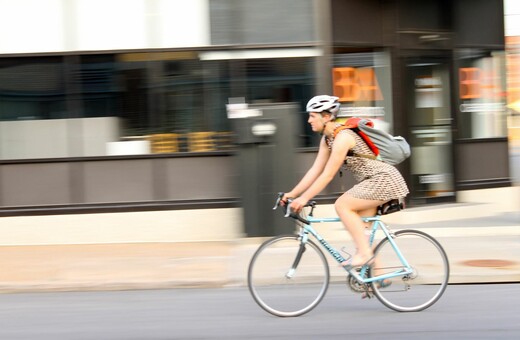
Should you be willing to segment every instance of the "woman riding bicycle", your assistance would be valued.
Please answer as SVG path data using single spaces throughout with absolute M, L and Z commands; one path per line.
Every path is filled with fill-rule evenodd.
M 343 224 L 352 237 L 357 248 L 357 252 L 349 262 L 342 264 L 357 267 L 373 261 L 373 254 L 364 232 L 365 225 L 360 216 L 375 216 L 377 207 L 391 200 L 405 197 L 409 191 L 404 179 L 394 166 L 375 159 L 350 155 L 349 150 L 358 155 L 373 155 L 372 151 L 358 134 L 350 129 L 343 129 L 336 134 L 336 128 L 341 125 L 335 122 L 340 106 L 337 96 L 320 95 L 312 98 L 307 105 L 308 121 L 313 131 L 322 135 L 317 156 L 313 164 L 297 185 L 289 192 L 285 194 L 282 200 L 286 202 L 288 198 L 295 198 L 290 205 L 291 209 L 295 212 L 299 212 L 307 202 L 322 191 L 331 181 L 343 165 L 352 173 L 357 183 L 335 201 L 335 209 Z

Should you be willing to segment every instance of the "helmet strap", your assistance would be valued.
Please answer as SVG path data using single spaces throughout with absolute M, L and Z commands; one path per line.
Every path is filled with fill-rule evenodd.
M 321 129 L 320 135 L 324 136 L 323 135 L 325 132 L 326 127 L 327 129 L 327 124 L 334 120 L 334 118 L 332 118 L 329 120 L 325 122 L 323 119 L 323 114 L 321 114 L 321 121 L 323 124 L 323 129 Z M 328 111 L 322 111 L 328 114 L 332 117 L 335 117 Z
M 324 135 L 326 127 L 326 126 L 328 123 L 329 122 L 325 122 L 323 126 L 323 128 L 320 134 L 320 135 Z
M 326 122 L 324 122 L 323 117 L 323 115 L 321 115 L 321 120 L 323 125 L 322 132 L 321 130 L 320 135 L 323 135 L 325 132 L 327 124 L 331 121 L 330 120 Z

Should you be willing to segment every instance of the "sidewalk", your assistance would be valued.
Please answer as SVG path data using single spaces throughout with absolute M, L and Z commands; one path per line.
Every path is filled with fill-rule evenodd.
M 159 288 L 240 286 L 246 284 L 247 266 L 252 255 L 263 239 L 237 237 L 225 240 L 180 242 L 164 242 L 101 244 L 21 245 L 0 246 L 0 292 L 68 290 L 153 289 Z M 500 200 L 495 203 L 468 200 L 463 203 L 459 203 L 408 209 L 403 212 L 386 216 L 385 221 L 395 230 L 411 228 L 422 230 L 437 238 L 447 252 L 451 267 L 450 283 L 501 282 L 520 282 L 520 194 L 520 187 L 513 190 L 499 191 Z M 339 223 L 331 223 L 316 226 L 320 233 L 335 247 L 353 249 L 352 242 Z M 331 268 L 332 280 L 344 280 L 344 271 L 332 263 Z M 319 212 L 327 215 L 333 207 L 319 206 Z M 491 197 L 492 192 L 487 192 L 482 197 Z

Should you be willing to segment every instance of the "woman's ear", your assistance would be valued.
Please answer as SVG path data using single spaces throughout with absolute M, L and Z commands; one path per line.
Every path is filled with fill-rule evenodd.
M 322 115 L 324 120 L 326 120 L 328 122 L 333 120 L 333 118 L 332 114 L 327 112 L 323 112 Z

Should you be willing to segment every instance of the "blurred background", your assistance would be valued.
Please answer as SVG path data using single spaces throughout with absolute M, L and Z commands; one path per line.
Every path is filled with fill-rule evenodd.
M 0 216 L 22 216 L 195 209 L 210 218 L 216 209 L 229 209 L 220 222 L 234 226 L 234 232 L 252 236 L 263 233 L 243 225 L 241 209 L 256 211 L 262 199 L 292 186 L 312 161 L 319 141 L 306 124 L 305 103 L 316 94 L 334 94 L 342 101 L 341 117 L 362 116 L 382 120 L 392 134 L 405 136 L 412 146 L 412 157 L 399 166 L 412 191 L 408 199 L 411 207 L 456 201 L 460 192 L 482 189 L 508 187 L 520 183 L 520 3 L 512 0 L 365 0 L 190 0 L 0 0 Z M 328 203 L 353 183 L 346 175 L 333 182 L 317 199 Z M 254 134 L 251 126 L 268 121 L 267 131 Z M 227 103 L 246 103 L 233 113 Z M 293 167 L 283 163 L 291 158 Z

